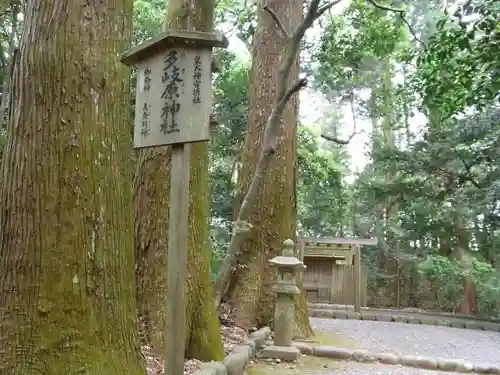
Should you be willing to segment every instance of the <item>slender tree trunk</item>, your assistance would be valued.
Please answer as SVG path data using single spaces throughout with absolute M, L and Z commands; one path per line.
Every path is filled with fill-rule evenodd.
M 4 61 L 3 68 L 3 76 L 1 100 L 0 111 L 1 128 L 6 128 L 7 116 L 7 111 L 10 100 L 9 101 L 11 90 L 11 75 L 14 58 L 14 54 L 18 32 L 18 24 L 17 20 L 19 13 L 19 8 L 20 6 L 17 1 L 11 1 L 10 7 L 11 19 L 11 27 L 8 46 L 7 56 L 1 56 Z
M 275 297 L 270 288 L 276 279 L 276 272 L 268 266 L 268 261 L 281 252 L 283 241 L 288 238 L 295 238 L 295 193 L 296 135 L 298 98 L 295 94 L 288 103 L 284 111 L 281 122 L 277 155 L 268 172 L 262 192 L 250 220 L 253 226 L 242 247 L 238 261 L 239 265 L 230 285 L 229 302 L 235 309 L 235 316 L 238 324 L 247 328 L 269 324 L 273 322 Z M 249 92 L 249 107 L 248 128 L 242 158 L 242 167 L 240 177 L 240 198 L 246 195 L 261 150 L 265 124 L 272 109 L 279 72 L 281 57 L 286 54 L 287 42 L 276 23 L 267 12 L 262 9 L 259 13 L 259 26 L 254 36 L 251 78 L 251 86 Z M 289 30 L 294 30 L 302 18 L 302 1 L 272 1 L 267 2 Z M 296 336 L 311 336 L 312 332 L 308 318 L 305 297 L 303 293 L 296 299 Z M 298 57 L 290 80 L 298 79 L 299 62 Z
M 392 63 L 385 61 L 381 61 L 381 76 L 380 83 L 373 86 L 370 101 L 372 126 L 374 130 L 373 151 L 378 147 L 376 141 L 379 139 L 383 142 L 385 147 L 395 147 L 394 126 L 395 121 L 394 116 L 392 85 Z M 378 263 L 380 268 L 388 278 L 381 282 L 382 293 L 386 297 L 384 304 L 397 305 L 399 300 L 397 296 L 399 292 L 399 266 L 396 258 L 397 248 L 398 245 L 395 239 L 394 234 L 390 227 L 390 223 L 392 219 L 397 212 L 397 201 L 394 201 L 394 197 L 388 197 L 380 213 L 380 217 L 384 217 L 384 224 L 386 232 L 385 241 L 386 239 L 387 249 L 381 249 L 378 255 Z M 393 169 L 386 172 L 384 179 L 388 185 L 395 177 L 395 170 Z M 381 162 L 375 158 L 374 163 L 377 165 Z
M 166 259 L 168 227 L 170 168 L 170 147 L 165 147 L 140 151 L 134 186 L 135 226 L 137 265 L 136 271 L 139 312 L 142 323 L 143 339 L 151 345 L 156 352 L 162 353 L 165 316 L 167 269 Z M 212 289 L 210 267 L 210 255 L 208 249 L 209 190 L 208 177 L 208 144 L 204 142 L 192 144 L 190 174 L 188 260 L 188 274 L 186 289 L 186 357 L 204 360 L 221 360 L 224 355 L 220 332 L 219 322 Z M 213 0 L 189 0 L 189 6 L 185 8 L 185 1 L 175 0 L 169 2 L 167 13 L 167 24 L 169 28 L 188 29 L 188 24 L 196 31 L 212 31 L 213 18 L 214 4 Z M 185 17 L 186 8 L 189 14 Z
M 393 296 L 392 303 L 396 308 L 400 308 L 400 292 L 399 288 L 400 282 L 400 270 L 398 258 L 398 248 L 399 244 L 391 227 L 393 218 L 397 213 L 398 207 L 398 203 L 394 201 L 394 197 L 388 197 L 385 207 L 385 218 L 386 240 L 389 250 L 384 257 L 383 264 L 385 275 L 390 276 L 387 287 L 389 294 Z M 383 62 L 382 83 L 382 131 L 383 140 L 385 147 L 392 148 L 396 147 L 394 126 L 395 126 L 392 79 L 393 73 L 392 64 L 387 61 Z M 390 185 L 394 179 L 396 174 L 396 168 L 392 167 L 385 175 L 385 183 Z
M 455 227 L 457 243 L 456 246 L 451 255 L 452 258 L 459 262 L 464 272 L 463 286 L 464 292 L 463 299 L 458 303 L 457 312 L 464 314 L 475 314 L 477 311 L 477 294 L 475 284 L 472 275 L 472 256 L 470 252 L 470 236 L 464 217 L 459 215 L 457 211 L 455 219 Z
M 131 144 L 129 134 L 129 71 L 115 59 L 127 46 L 131 38 L 133 0 L 69 1 L 32 0 L 28 3 L 18 62 L 14 68 L 13 83 L 15 88 L 11 103 L 13 109 L 8 128 L 8 138 L 2 166 L 0 256 L 1 267 L 0 312 L 0 374 L 5 375 L 58 375 L 77 374 L 100 375 L 145 374 L 137 338 L 133 272 L 133 231 L 130 179 Z

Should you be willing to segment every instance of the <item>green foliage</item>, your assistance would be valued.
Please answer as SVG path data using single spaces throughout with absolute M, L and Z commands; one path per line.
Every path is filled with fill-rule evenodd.
M 353 1 L 341 16 L 330 19 L 323 32 L 310 69 L 314 75 L 316 88 L 327 97 L 342 101 L 355 94 L 358 117 L 368 117 L 373 124 L 371 161 L 348 188 L 347 207 L 342 214 L 348 227 L 345 232 L 359 235 L 372 234 L 380 239 L 376 251 L 366 253 L 364 259 L 371 271 L 370 279 L 378 288 L 383 280 L 394 280 L 394 271 L 389 271 L 381 258 L 398 259 L 408 265 L 419 265 L 420 277 L 429 278 L 435 286 L 438 299 L 443 308 L 452 309 L 463 292 L 461 283 L 455 283 L 463 271 L 458 265 L 447 261 L 460 243 L 482 266 L 475 277 L 481 313 L 495 313 L 494 301 L 498 283 L 481 279 L 478 275 L 483 272 L 491 280 L 497 280 L 490 271 L 499 266 L 500 226 L 500 172 L 499 168 L 500 110 L 498 103 L 500 62 L 498 58 L 500 2 L 492 0 L 474 0 L 461 7 L 452 16 L 441 10 L 440 2 L 420 0 L 415 4 L 408 4 L 406 18 L 426 44 L 425 49 L 414 37 L 400 17 L 362 1 Z M 370 89 L 370 99 L 360 98 L 359 91 Z M 419 112 L 427 118 L 416 124 L 415 117 Z M 438 249 L 436 243 L 447 244 Z
M 236 0 L 218 0 L 216 8 L 216 17 L 218 23 L 224 23 L 233 25 L 231 31 L 236 36 L 249 45 L 251 45 L 253 36 L 257 26 L 257 3 L 253 2 L 249 3 Z
M 211 207 L 212 217 L 221 219 L 228 228 L 232 219 L 232 217 L 236 185 L 236 170 L 238 166 L 238 151 L 243 142 L 246 130 L 247 123 L 249 75 L 248 67 L 235 59 L 235 57 L 227 52 L 223 52 L 218 56 L 224 67 L 223 71 L 217 75 L 214 84 L 214 96 L 215 102 L 214 109 L 219 118 L 219 124 L 213 137 L 210 147 L 211 164 L 210 171 L 213 195 L 213 203 Z
M 476 287 L 478 295 L 478 307 L 481 312 L 487 315 L 500 317 L 500 274 L 490 263 L 482 262 L 474 259 L 473 266 L 473 277 L 476 283 Z
M 487 111 L 442 125 L 427 136 L 426 140 L 416 142 L 404 150 L 382 147 L 377 150 L 379 165 L 382 173 L 397 165 L 399 174 L 390 184 L 380 183 L 365 187 L 364 197 L 368 195 L 366 189 L 372 189 L 371 193 L 376 195 L 376 200 L 381 201 L 397 193 L 402 198 L 398 200 L 400 224 L 406 231 L 406 240 L 416 240 L 438 236 L 444 233 L 453 233 L 456 229 L 456 215 L 463 216 L 474 228 L 475 234 L 480 239 L 478 251 L 490 261 L 496 261 L 495 245 L 499 243 L 498 231 L 500 222 L 496 204 L 500 197 L 499 183 L 500 171 L 495 161 L 498 157 L 497 148 L 500 131 L 500 110 L 491 106 Z
M 162 29 L 162 24 L 165 18 L 165 0 L 134 0 L 134 9 L 133 20 L 134 24 L 133 39 L 133 44 L 136 45 L 158 34 Z
M 463 112 L 467 108 L 473 106 L 478 110 L 488 105 L 500 94 L 500 60 L 497 55 L 500 48 L 500 30 L 498 23 L 500 16 L 500 3 L 495 0 L 475 0 L 467 2 L 452 15 L 445 14 L 437 23 L 437 32 L 431 36 L 425 52 L 419 56 L 417 81 L 419 89 L 422 93 L 424 105 L 439 113 L 440 118 L 445 119 Z
M 229 52 L 225 51 L 217 55 L 223 67 L 222 72 L 217 75 L 214 81 L 214 110 L 219 119 L 219 124 L 212 139 L 210 146 L 210 165 L 209 169 L 212 193 L 211 217 L 212 271 L 216 274 L 222 258 L 224 257 L 232 225 L 234 204 L 237 190 L 237 172 L 239 168 L 239 151 L 243 143 L 247 125 L 248 101 L 247 95 L 249 84 L 249 67 L 236 60 Z
M 348 200 L 343 181 L 343 177 L 346 170 L 344 154 L 335 150 L 321 148 L 314 133 L 306 127 L 298 126 L 298 162 L 297 195 L 298 207 L 297 218 L 299 229 L 304 235 L 323 236 L 338 236 L 342 234 L 345 222 Z
M 343 16 L 332 20 L 326 27 L 313 60 L 319 65 L 314 69 L 315 83 L 325 95 L 330 95 L 333 90 L 341 92 L 353 88 L 364 88 L 371 85 L 376 81 L 380 74 L 379 70 L 382 60 L 389 58 L 405 41 L 401 20 L 389 13 L 376 8 L 366 1 L 354 0 L 344 13 Z
M 418 269 L 419 273 L 434 286 L 437 298 L 443 308 L 451 309 L 455 308 L 454 304 L 463 296 L 463 282 L 466 274 L 463 268 L 458 264 L 445 257 L 437 255 L 427 257 L 424 261 L 419 264 Z M 473 266 L 471 275 L 476 287 L 478 307 L 482 315 L 491 316 L 498 316 L 500 313 L 500 276 L 497 270 L 488 263 L 474 259 L 471 266 Z
M 428 256 L 424 261 L 419 264 L 418 269 L 419 273 L 426 279 L 431 282 L 438 302 L 441 307 L 448 309 L 453 309 L 456 300 L 458 300 L 463 293 L 463 270 L 459 265 L 442 256 L 434 255 L 436 256 Z

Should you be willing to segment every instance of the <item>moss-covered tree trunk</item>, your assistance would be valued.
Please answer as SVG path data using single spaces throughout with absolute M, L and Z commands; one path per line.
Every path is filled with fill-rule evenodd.
M 165 147 L 140 151 L 134 186 L 135 226 L 137 263 L 136 277 L 138 286 L 137 291 L 144 340 L 151 345 L 156 352 L 162 353 L 165 318 L 167 271 L 166 256 L 167 246 L 170 179 L 170 148 Z M 211 284 L 210 261 L 208 244 L 209 194 L 208 167 L 208 143 L 194 143 L 191 150 L 189 207 L 188 276 L 186 282 L 186 357 L 204 360 L 221 360 L 224 355 L 217 312 Z M 210 0 L 190 1 L 186 14 L 185 1 L 176 0 L 168 2 L 166 26 L 170 28 L 179 29 L 188 29 L 188 25 L 195 31 L 212 31 L 213 24 L 214 1 Z
M 138 343 L 133 272 L 134 265 L 131 174 L 130 162 L 132 154 L 129 111 L 129 71 L 116 58 L 130 44 L 133 0 L 69 1 L 35 0 L 28 2 L 24 17 L 25 26 L 13 77 L 13 87 L 7 144 L 2 165 L 0 255 L 0 374 L 5 375 L 59 375 L 78 374 L 99 375 L 146 374 Z
M 288 103 L 282 116 L 277 153 L 267 173 L 263 190 L 257 201 L 250 220 L 253 227 L 242 246 L 238 261 L 239 266 L 230 284 L 229 302 L 234 308 L 236 320 L 239 325 L 248 328 L 272 323 L 274 314 L 274 303 L 275 297 L 270 288 L 276 279 L 276 272 L 268 266 L 268 260 L 279 254 L 284 240 L 288 238 L 295 239 L 295 194 L 296 134 L 298 98 L 295 94 Z M 287 41 L 277 24 L 267 12 L 261 10 L 259 14 L 259 25 L 254 36 L 251 76 L 251 86 L 249 92 L 249 101 L 248 130 L 242 155 L 242 167 L 240 177 L 240 197 L 244 196 L 249 186 L 261 149 L 265 125 L 270 114 L 274 100 L 281 58 L 286 55 Z M 302 2 L 273 0 L 268 3 L 289 30 L 294 30 L 302 19 Z M 302 336 L 311 336 L 312 332 L 308 319 L 306 302 L 303 293 L 297 298 L 296 317 L 297 325 L 296 334 Z M 290 80 L 297 80 L 299 71 L 298 55 Z

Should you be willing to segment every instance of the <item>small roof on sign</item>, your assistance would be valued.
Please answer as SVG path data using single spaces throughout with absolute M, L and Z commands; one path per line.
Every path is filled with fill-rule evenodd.
M 165 49 L 179 47 L 195 49 L 207 49 L 216 47 L 225 48 L 228 46 L 228 41 L 224 34 L 219 31 L 211 33 L 195 31 L 175 30 L 169 30 L 137 46 L 122 54 L 121 58 L 121 62 L 126 65 L 131 66 L 136 64 L 148 58 L 164 51 Z

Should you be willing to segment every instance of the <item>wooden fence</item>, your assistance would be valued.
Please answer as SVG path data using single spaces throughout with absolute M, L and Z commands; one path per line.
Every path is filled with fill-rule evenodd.
M 326 258 L 304 258 L 304 262 L 307 267 L 304 272 L 304 287 L 307 293 L 307 298 L 309 302 L 317 302 L 354 305 L 354 265 L 338 265 Z M 367 269 L 361 266 L 361 306 L 366 306 L 367 298 Z

